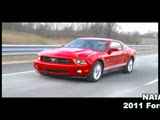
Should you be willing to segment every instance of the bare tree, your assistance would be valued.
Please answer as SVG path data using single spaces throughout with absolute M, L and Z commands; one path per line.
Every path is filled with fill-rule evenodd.
M 117 28 L 117 24 L 115 23 L 107 23 L 104 25 L 104 29 L 106 37 L 110 37 L 108 38 L 113 37 L 113 33 L 116 32 Z
M 115 23 L 78 23 L 78 25 L 76 23 L 73 23 L 69 25 L 65 26 L 61 29 L 58 29 L 58 25 L 61 23 L 3 23 L 2 25 L 2 29 L 5 30 L 16 31 L 20 32 L 24 32 L 36 34 L 41 36 L 50 37 L 71 37 L 69 38 L 75 37 L 86 36 L 101 37 L 117 39 L 121 40 L 126 43 L 132 43 L 139 44 L 141 42 L 141 38 L 142 36 L 137 32 L 132 33 L 134 34 L 126 33 L 120 33 L 117 31 L 118 25 Z M 145 35 L 143 36 L 154 36 L 157 34 L 153 33 L 149 33 Z M 77 27 L 77 25 L 78 27 L 76 30 L 73 28 Z M 76 26 L 74 25 L 76 24 Z

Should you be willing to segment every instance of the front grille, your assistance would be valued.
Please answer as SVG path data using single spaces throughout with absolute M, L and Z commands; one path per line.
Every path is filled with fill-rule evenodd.
M 41 56 L 41 61 L 52 63 L 63 64 L 71 64 L 73 62 L 69 59 L 59 58 L 50 57 L 46 56 Z

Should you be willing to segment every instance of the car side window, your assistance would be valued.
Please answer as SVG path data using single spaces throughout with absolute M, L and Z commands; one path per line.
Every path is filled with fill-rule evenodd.
M 124 44 L 123 47 L 123 49 L 127 49 L 128 47 L 128 46 Z
M 116 42 L 113 41 L 110 46 L 112 48 L 119 48 L 117 49 L 122 50 L 122 47 L 120 43 Z

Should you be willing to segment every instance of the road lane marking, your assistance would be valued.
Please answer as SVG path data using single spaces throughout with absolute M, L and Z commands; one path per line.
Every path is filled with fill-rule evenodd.
M 31 73 L 32 72 L 36 72 L 34 71 L 23 71 L 25 72 L 20 72 L 12 73 L 2 74 L 2 76 L 9 76 L 21 74 Z
M 149 82 L 143 85 L 146 86 L 151 85 L 152 84 L 159 81 L 157 80 L 159 79 L 155 79 L 155 80 Z
M 114 93 L 113 92 L 111 96 L 113 97 L 122 96 L 120 97 L 125 97 L 125 95 L 133 92 L 134 91 L 136 91 L 143 88 L 145 86 L 151 85 L 159 81 L 157 80 L 159 79 L 156 79 L 154 80 L 144 84 L 145 85 L 141 86 L 135 88 L 122 90 Z M 127 95 L 127 97 L 128 97 L 128 96 Z

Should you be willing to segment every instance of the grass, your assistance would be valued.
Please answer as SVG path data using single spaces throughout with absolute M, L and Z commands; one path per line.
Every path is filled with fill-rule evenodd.
M 44 45 L 44 44 L 48 45 L 55 44 L 64 44 L 68 43 L 71 39 L 72 38 L 66 38 L 62 37 L 56 38 L 50 38 L 44 37 L 29 33 L 19 32 L 6 31 L 2 31 L 2 44 L 17 44 L 15 45 L 20 44 L 40 44 Z
M 17 62 L 20 61 L 31 61 L 35 59 L 36 57 L 37 59 L 37 55 L 33 55 L 29 54 L 31 55 L 3 55 L 2 58 L 2 63 L 10 62 L 17 61 Z

